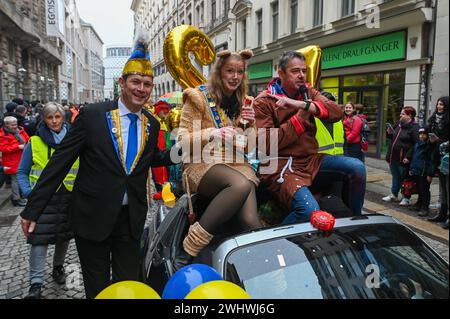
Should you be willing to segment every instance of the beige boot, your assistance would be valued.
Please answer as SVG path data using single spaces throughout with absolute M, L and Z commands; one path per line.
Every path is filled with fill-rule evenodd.
M 209 244 L 213 237 L 210 233 L 205 230 L 197 221 L 196 223 L 190 226 L 188 234 L 184 240 L 183 243 L 184 250 L 191 256 L 196 257 L 203 248 Z
M 202 249 L 207 246 L 213 237 L 214 236 L 210 234 L 197 222 L 191 226 L 190 226 L 188 234 L 183 242 L 183 249 L 179 249 L 173 263 L 174 270 L 177 271 L 182 268 L 192 263 L 193 258 L 197 256 Z

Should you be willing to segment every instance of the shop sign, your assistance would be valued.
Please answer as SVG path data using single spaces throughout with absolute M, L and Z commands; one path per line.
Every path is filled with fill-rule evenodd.
M 322 70 L 359 65 L 406 59 L 406 31 L 400 31 L 394 33 L 370 38 L 341 45 L 323 49 L 322 64 Z
M 272 78 L 273 76 L 272 70 L 273 66 L 273 62 L 271 61 L 267 61 L 262 63 L 254 64 L 249 66 L 249 72 L 248 70 L 250 80 L 265 78 Z
M 47 36 L 52 37 L 61 37 L 64 33 L 64 4 L 59 0 L 45 0 L 46 9 L 45 13 L 46 21 Z

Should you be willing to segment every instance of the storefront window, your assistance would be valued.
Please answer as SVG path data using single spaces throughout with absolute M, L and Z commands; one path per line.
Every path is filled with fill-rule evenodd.
M 344 77 L 344 85 L 345 87 L 350 86 L 348 87 L 355 86 L 368 86 L 379 85 L 383 85 L 383 74 L 378 74 L 360 75 L 348 76 Z
M 349 102 L 354 103 L 359 113 L 365 114 L 369 123 L 371 130 L 371 134 L 369 138 L 369 154 L 373 156 L 379 156 L 386 152 L 388 142 L 386 139 L 386 123 L 396 124 L 397 120 L 404 102 L 405 78 L 405 70 L 381 73 L 374 73 L 327 78 L 321 79 L 321 91 L 326 91 L 332 93 L 337 99 L 338 103 L 345 104 Z
M 384 109 L 384 125 L 389 122 L 392 126 L 397 123 L 399 119 L 399 115 L 404 104 L 404 97 L 405 75 L 405 71 L 399 71 L 385 74 L 385 80 L 387 85 L 385 91 L 386 93 Z M 389 143 L 389 140 L 385 137 L 386 133 L 383 131 L 383 145 L 382 152 L 386 154 Z
M 322 80 L 321 79 L 320 85 L 322 93 L 323 92 L 328 92 L 332 94 L 335 98 L 337 102 L 339 99 L 339 77 L 334 77 L 332 78 L 326 78 Z
M 321 80 L 321 85 L 319 85 L 323 88 L 332 88 L 339 87 L 339 77 L 334 77 L 332 78 L 326 78 Z
M 387 84 L 391 85 L 400 84 L 404 84 L 405 82 L 405 72 L 403 71 L 399 71 L 395 72 L 387 73 L 388 77 L 387 78 L 388 83 Z
M 336 101 L 336 103 L 339 99 L 339 88 L 325 88 L 327 89 L 323 89 L 322 92 L 327 92 L 331 93 L 334 97 Z

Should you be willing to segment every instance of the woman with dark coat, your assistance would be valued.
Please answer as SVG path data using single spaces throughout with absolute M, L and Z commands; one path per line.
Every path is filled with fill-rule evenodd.
M 429 219 L 430 221 L 437 222 L 444 222 L 448 217 L 448 196 L 446 183 L 446 176 L 439 171 L 439 167 L 441 160 L 441 155 L 439 150 L 441 145 L 449 141 L 449 97 L 445 96 L 438 99 L 435 112 L 430 118 L 428 124 L 429 124 L 428 128 L 429 132 L 435 134 L 435 138 L 429 138 L 432 145 L 432 151 L 431 153 L 433 170 L 434 174 L 439 176 L 439 189 L 441 206 L 439 212 L 436 216 Z
M 415 122 L 416 110 L 410 106 L 405 106 L 401 111 L 399 123 L 395 126 L 393 131 L 388 129 L 387 136 L 391 141 L 386 157 L 386 161 L 389 163 L 392 176 L 392 183 L 391 194 L 381 199 L 387 202 L 398 201 L 398 195 L 400 191 L 402 183 L 409 171 L 409 165 L 412 159 L 413 155 L 414 146 L 419 139 L 419 125 Z M 405 196 L 400 203 L 401 206 L 410 206 L 410 198 Z
M 34 231 L 27 239 L 27 243 L 31 244 L 30 261 L 30 289 L 26 299 L 39 299 L 44 278 L 47 251 L 48 245 L 55 244 L 52 278 L 59 284 L 64 284 L 66 278 L 63 266 L 70 239 L 74 237 L 70 229 L 68 218 L 68 210 L 70 203 L 72 190 L 78 167 L 78 159 L 69 173 L 46 207 L 43 213 L 38 220 Z M 68 126 L 64 121 L 65 112 L 62 106 L 56 103 L 50 102 L 43 108 L 43 123 L 40 127 L 37 135 L 32 137 L 24 150 L 17 175 L 20 187 L 24 195 L 28 197 L 53 153 L 58 147 L 68 130 Z

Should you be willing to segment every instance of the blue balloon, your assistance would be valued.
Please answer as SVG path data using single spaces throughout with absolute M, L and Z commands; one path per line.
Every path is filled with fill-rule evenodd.
M 224 279 L 218 274 L 216 270 L 209 266 L 202 264 L 191 264 L 180 269 L 170 278 L 165 287 L 162 296 L 163 299 L 183 299 L 194 289 L 198 286 L 207 282 L 220 280 Z

